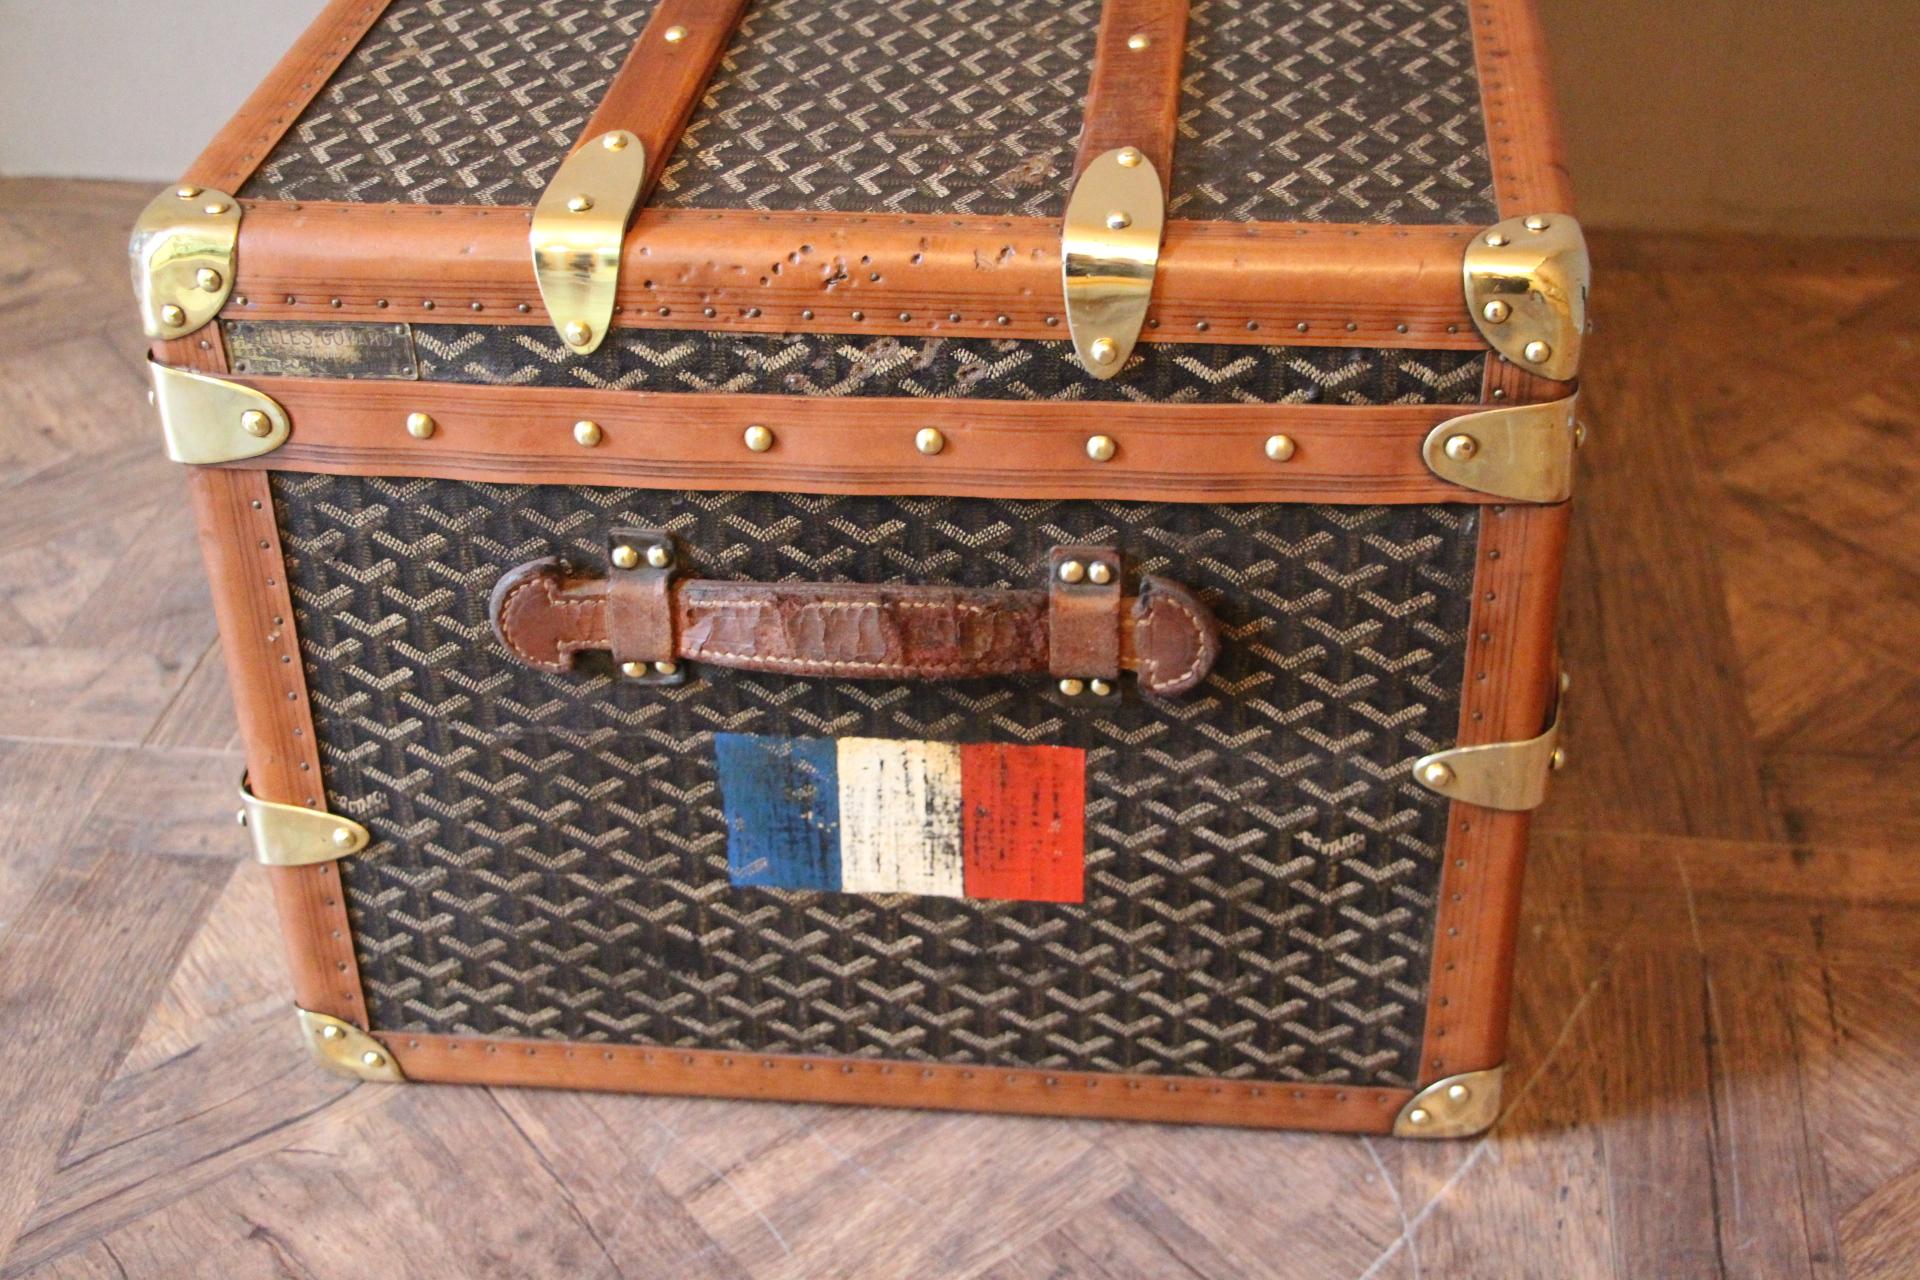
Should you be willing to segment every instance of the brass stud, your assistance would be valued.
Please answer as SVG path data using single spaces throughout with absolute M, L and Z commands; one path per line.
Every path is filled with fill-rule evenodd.
M 1527 230 L 1534 232 L 1542 232 L 1549 228 L 1551 224 L 1549 218 L 1538 214 L 1526 217 L 1523 224 Z
M 1087 579 L 1095 585 L 1108 585 L 1114 580 L 1114 572 L 1112 566 L 1102 561 L 1094 561 L 1089 564 L 1087 571 Z
M 922 454 L 931 456 L 941 453 L 946 443 L 944 435 L 938 430 L 933 428 L 923 428 L 915 435 L 915 447 Z
M 249 435 L 258 438 L 263 438 L 271 434 L 274 425 L 268 414 L 260 410 L 247 410 L 241 416 L 241 428 Z
M 1088 439 L 1086 446 L 1087 455 L 1094 461 L 1104 462 L 1114 458 L 1117 448 L 1116 442 L 1110 437 L 1105 435 L 1096 435 Z
M 1264 444 L 1265 457 L 1277 462 L 1284 462 L 1293 458 L 1297 450 L 1296 443 L 1286 434 L 1277 434 L 1267 438 Z
M 1127 43 L 1127 48 L 1133 51 L 1143 51 L 1152 45 L 1150 37 L 1142 33 L 1136 33 L 1129 36 Z
M 1059 681 L 1058 688 L 1061 694 L 1068 697 L 1077 697 L 1085 693 L 1085 685 L 1082 680 L 1075 678 L 1066 678 Z
M 572 434 L 577 444 L 583 447 L 595 447 L 603 441 L 603 431 L 598 424 L 590 420 L 581 420 L 574 425 Z
M 1582 449 L 1588 444 L 1590 437 L 1590 428 L 1584 420 L 1576 420 L 1574 427 L 1574 442 L 1576 449 Z
M 231 206 L 226 201 L 214 200 L 204 206 L 204 211 L 207 215 L 216 216 L 223 214 L 228 211 Z
M 1538 364 L 1546 362 L 1552 356 L 1552 348 L 1546 341 L 1535 340 L 1526 344 L 1522 354 L 1527 361 Z
M 184 185 L 176 189 L 176 197 L 183 200 L 188 200 L 196 198 L 202 194 L 202 188 L 190 185 Z
M 331 834 L 331 842 L 338 848 L 347 848 L 354 843 L 353 833 L 345 827 L 336 827 Z
M 1489 323 L 1498 324 L 1504 323 L 1511 316 L 1511 307 L 1509 303 L 1500 299 L 1494 299 L 1487 302 L 1483 308 L 1482 315 Z
M 1121 210 L 1116 210 L 1109 213 L 1106 218 L 1106 226 L 1111 230 L 1122 230 L 1132 226 L 1132 218 L 1128 212 Z
M 212 292 L 219 290 L 224 283 L 224 278 L 217 270 L 203 267 L 196 272 L 196 285 L 201 291 Z
M 679 44 L 686 39 L 688 32 L 684 26 L 675 25 L 668 28 L 663 34 L 664 40 L 670 44 Z
M 1119 164 L 1123 167 L 1131 168 L 1139 166 L 1143 159 L 1142 153 L 1136 148 L 1130 146 L 1121 149 L 1116 157 Z
M 1474 457 L 1479 447 L 1477 440 L 1473 436 L 1462 433 L 1452 436 L 1445 442 L 1444 451 L 1447 457 L 1457 462 L 1464 462 Z
M 630 570 L 636 568 L 640 562 L 640 553 L 632 546 L 623 544 L 615 547 L 611 553 L 611 560 L 615 567 L 624 570 Z
M 1491 231 L 1485 237 L 1485 243 L 1491 247 L 1504 247 L 1510 243 L 1509 238 L 1503 233 L 1496 231 Z
M 677 662 L 669 660 L 663 660 L 654 662 L 653 668 L 656 673 L 663 676 L 674 676 L 679 670 Z
M 1550 770 L 1556 772 L 1564 769 L 1568 761 L 1568 756 L 1565 748 L 1557 747 L 1550 753 L 1548 764 Z
M 566 324 L 563 335 L 565 339 L 570 345 L 578 347 L 587 345 L 593 337 L 592 327 L 581 321 L 573 321 Z
M 411 437 L 424 440 L 433 436 L 437 428 L 437 424 L 434 418 L 423 412 L 415 412 L 408 415 L 406 422 L 406 430 Z
M 1448 1087 L 1445 1094 L 1449 1100 L 1457 1104 L 1467 1102 L 1471 1096 L 1471 1091 L 1466 1085 L 1457 1083 Z
M 646 663 L 634 661 L 627 661 L 620 664 L 620 669 L 622 674 L 631 678 L 640 678 L 648 674 L 649 669 Z
M 1117 358 L 1118 352 L 1117 344 L 1109 337 L 1102 336 L 1094 339 L 1089 348 L 1089 353 L 1095 363 L 1103 365 L 1110 364 Z
M 567 203 L 568 210 L 574 213 L 581 213 L 591 210 L 594 206 L 594 201 L 589 195 L 581 194 L 570 198 Z
M 762 425 L 754 425 L 747 428 L 743 435 L 743 441 L 749 450 L 758 453 L 763 453 L 771 449 L 775 442 L 774 432 Z
M 672 552 L 664 545 L 654 544 L 647 549 L 646 560 L 649 566 L 658 569 L 668 568 L 673 562 Z
M 1089 682 L 1088 689 L 1094 695 L 1100 697 L 1109 696 L 1113 691 L 1112 686 L 1107 680 L 1095 678 Z
M 185 311 L 179 306 L 172 303 L 162 306 L 160 314 L 162 321 L 170 327 L 178 327 L 185 324 L 187 317 Z
M 1423 1126 L 1428 1123 L 1431 1118 L 1430 1113 L 1424 1108 L 1415 1108 L 1408 1112 L 1406 1118 L 1409 1124 L 1417 1126 Z
M 1425 766 L 1421 773 L 1422 780 L 1428 785 L 1435 788 L 1444 787 L 1453 782 L 1455 777 L 1453 769 L 1444 762 L 1434 761 Z
M 1559 675 L 1558 685 L 1560 693 L 1564 695 L 1570 689 L 1572 682 L 1570 671 L 1563 668 Z
M 377 1070 L 385 1067 L 387 1063 L 385 1055 L 376 1050 L 367 1050 L 361 1057 L 361 1062 L 368 1068 Z
M 1069 560 L 1062 563 L 1057 570 L 1060 581 L 1071 584 L 1081 583 L 1087 576 L 1086 566 L 1078 560 Z
M 621 131 L 612 131 L 602 137 L 602 146 L 609 151 L 617 151 L 624 150 L 629 143 L 629 138 L 627 134 Z
M 322 1026 L 319 1033 L 322 1038 L 328 1040 L 338 1040 L 344 1038 L 345 1032 L 341 1026 L 328 1024 Z

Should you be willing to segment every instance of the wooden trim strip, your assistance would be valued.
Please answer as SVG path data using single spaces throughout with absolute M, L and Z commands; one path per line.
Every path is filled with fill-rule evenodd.
M 1530 815 L 1452 804 L 1436 920 L 1420 1078 L 1424 1081 L 1499 1065 L 1505 1059 L 1514 952 Z M 1568 504 L 1544 507 L 1497 505 L 1483 509 L 1458 742 L 1464 746 L 1531 738 L 1544 729 L 1559 678 L 1554 626 L 1571 508 Z
M 616 315 L 621 326 L 756 332 L 855 332 L 1068 340 L 1060 289 L 1060 230 L 1056 220 L 643 210 L 628 233 Z M 1143 341 L 1484 350 L 1466 307 L 1459 264 L 1474 228 L 1175 222 L 1169 224 Z M 236 290 L 225 319 L 431 321 L 528 324 L 544 314 L 527 258 L 528 208 L 248 202 L 240 233 Z
M 184 181 L 236 194 L 387 8 L 390 0 L 332 0 L 182 177 Z
M 1499 214 L 1504 218 L 1533 213 L 1574 213 L 1573 196 L 1558 122 L 1545 38 L 1534 0 L 1468 0 L 1484 121 Z
M 1186 0 L 1105 0 L 1083 116 L 1082 135 L 1075 168 L 1076 178 L 1098 155 L 1129 145 L 1142 152 L 1157 170 L 1164 192 L 1170 184 L 1180 96 L 1180 82 L 1189 5 Z
M 293 435 L 278 451 L 231 466 L 355 475 L 413 475 L 505 483 L 618 484 L 640 487 L 1039 498 L 1082 497 L 1179 501 L 1490 502 L 1495 499 L 1439 479 L 1422 460 L 1421 444 L 1433 427 L 1476 406 L 1203 405 L 902 399 L 601 391 L 537 387 L 246 377 L 234 379 L 272 396 L 290 414 Z M 1290 436 L 1296 451 L 1285 463 L 1269 460 L 1264 445 L 1274 433 Z M 742 441 L 750 425 L 773 430 L 774 447 L 755 454 Z M 1095 462 L 1086 449 L 1093 435 L 1108 435 L 1118 447 L 1110 461 Z M 431 437 L 417 440 L 404 427 L 412 413 L 427 413 L 437 425 Z M 928 426 L 946 437 L 937 456 L 920 453 L 914 436 Z M 593 448 L 576 443 L 574 425 L 589 414 L 600 430 Z
M 572 150 L 605 133 L 622 128 L 637 135 L 645 148 L 647 171 L 638 204 L 644 206 L 731 38 L 749 0 L 661 0 Z M 668 32 L 680 33 L 670 40 Z
M 697 1096 L 1277 1128 L 1304 1128 L 1361 1133 L 1387 1133 L 1412 1091 L 1401 1089 L 1082 1072 L 502 1038 L 461 1037 L 376 1031 L 409 1080 L 472 1084 L 519 1085 Z

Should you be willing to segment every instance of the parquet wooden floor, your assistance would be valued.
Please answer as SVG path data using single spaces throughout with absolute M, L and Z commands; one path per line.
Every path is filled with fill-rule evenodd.
M 1583 455 L 1578 531 L 1565 608 L 1574 761 L 1540 820 L 1527 895 L 1506 1113 L 1488 1138 L 1455 1144 L 504 1090 L 356 1086 L 314 1070 L 296 1047 L 269 902 L 230 822 L 239 763 L 209 607 L 177 472 L 159 454 L 121 251 L 144 188 L 0 182 L 0 852 L 0 1280 L 18 1277 L 874 1277 L 1126 1280 L 1149 1277 L 1920 1276 L 1920 372 L 1920 245 L 1595 237 L 1599 327 L 1588 382 L 1596 444 Z

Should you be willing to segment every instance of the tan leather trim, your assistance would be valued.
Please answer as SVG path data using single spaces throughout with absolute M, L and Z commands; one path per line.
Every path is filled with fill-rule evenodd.
M 1484 120 L 1498 209 L 1502 218 L 1532 213 L 1574 212 L 1572 191 L 1558 122 L 1544 32 L 1539 21 L 1535 0 L 1469 0 Z
M 900 1107 L 1372 1133 L 1390 1132 L 1394 1117 L 1412 1095 L 1409 1090 L 1177 1077 L 1044 1071 L 1032 1069 L 478 1037 L 456 1037 L 376 1031 L 409 1080 L 590 1089 L 643 1093 Z
M 1192 405 L 931 400 L 597 391 L 551 388 L 249 377 L 233 379 L 263 391 L 285 408 L 294 424 L 290 441 L 270 454 L 233 465 L 357 475 L 403 474 L 495 482 L 588 484 L 832 493 L 1140 499 L 1181 501 L 1486 502 L 1492 499 L 1441 480 L 1422 461 L 1421 444 L 1434 425 L 1471 410 L 1471 406 Z M 1297 449 L 1285 464 L 1267 459 L 1264 441 L 1275 432 L 1289 435 Z M 942 431 L 946 444 L 937 456 L 920 454 L 913 436 L 928 425 Z M 403 428 L 413 411 L 430 414 L 438 426 L 429 440 L 414 439 Z M 588 413 L 602 430 L 597 448 L 575 444 L 573 426 Z M 753 424 L 771 429 L 775 444 L 759 454 L 745 448 L 742 433 Z M 1118 443 L 1111 461 L 1093 462 L 1085 443 L 1096 432 Z
M 619 326 L 761 332 L 815 331 L 1068 340 L 1060 283 L 1060 226 L 1055 220 L 660 210 L 641 211 L 627 234 L 616 322 Z M 1466 313 L 1460 263 L 1473 228 L 1175 222 L 1169 223 L 1143 340 L 1474 350 L 1486 346 Z M 535 324 L 544 314 L 527 258 L 528 208 L 248 202 L 241 226 L 237 284 L 225 318 Z
M 1076 177 L 1094 157 L 1128 145 L 1142 152 L 1158 172 L 1164 192 L 1171 178 L 1189 5 L 1186 0 L 1104 0 L 1075 168 Z M 1145 48 L 1129 48 L 1129 41 L 1139 36 L 1146 40 Z
M 1420 1075 L 1422 1082 L 1498 1065 L 1505 1060 L 1514 951 L 1530 814 L 1453 804 L 1439 898 Z M 1543 729 L 1556 694 L 1555 619 L 1571 506 L 1546 507 L 1494 506 L 1483 510 L 1458 741 L 1463 746 L 1531 738 Z
M 390 0 L 332 0 L 182 177 L 186 182 L 237 193 L 385 10 Z

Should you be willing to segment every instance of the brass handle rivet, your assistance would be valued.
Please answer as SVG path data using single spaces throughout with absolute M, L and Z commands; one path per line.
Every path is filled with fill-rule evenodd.
M 1117 344 L 1109 337 L 1102 336 L 1094 339 L 1089 348 L 1089 353 L 1095 362 L 1102 365 L 1110 364 L 1117 358 L 1118 352 Z
M 577 443 L 583 447 L 594 447 L 601 443 L 604 433 L 598 424 L 590 420 L 583 420 L 576 423 L 573 428 L 573 437 Z
M 1584 449 L 1588 443 L 1590 438 L 1590 429 L 1586 421 L 1576 421 L 1574 428 L 1574 442 L 1576 449 Z
M 224 278 L 218 271 L 211 268 L 200 268 L 196 274 L 196 285 L 201 291 L 212 292 L 219 290 L 224 283 Z
M 1128 212 L 1120 210 L 1116 210 L 1109 213 L 1106 218 L 1106 226 L 1111 230 L 1121 230 L 1132 226 L 1132 218 Z
M 228 211 L 231 206 L 224 201 L 213 201 L 204 206 L 204 211 L 207 215 L 216 216 L 223 214 Z
M 1087 455 L 1094 461 L 1103 462 L 1110 460 L 1114 457 L 1117 449 L 1116 443 L 1111 437 L 1103 435 L 1095 435 L 1088 440 L 1086 446 Z
M 1110 683 L 1103 679 L 1094 679 L 1089 682 L 1088 689 L 1094 696 L 1106 697 L 1113 691 Z
M 1135 147 L 1124 147 L 1117 154 L 1117 161 L 1121 166 L 1129 168 L 1137 167 L 1141 163 L 1143 158 L 1142 153 Z
M 354 837 L 352 832 L 345 827 L 334 828 L 331 834 L 331 841 L 336 847 L 343 848 L 348 847 L 354 843 Z
M 1086 566 L 1078 560 L 1069 560 L 1062 563 L 1058 569 L 1058 575 L 1061 581 L 1071 584 L 1081 583 L 1087 576 Z
M 621 662 L 620 669 L 622 674 L 632 678 L 644 677 L 648 672 L 648 667 L 646 663 L 634 661 Z
M 670 44 L 677 44 L 683 42 L 689 33 L 684 26 L 675 25 L 668 28 L 663 34 L 664 40 Z
M 1451 783 L 1455 777 L 1453 769 L 1445 763 L 1436 761 L 1427 765 L 1422 771 L 1422 780 L 1431 787 L 1443 787 Z
M 937 455 L 943 451 L 946 441 L 942 432 L 933 428 L 923 428 L 915 435 L 915 447 L 923 455 Z
M 1068 697 L 1079 697 L 1085 690 L 1085 685 L 1082 680 L 1074 678 L 1067 678 L 1059 681 L 1058 688 L 1060 693 Z
M 189 185 L 184 185 L 176 189 L 176 195 L 179 199 L 188 200 L 196 198 L 202 194 L 202 188 Z
M 567 207 L 571 212 L 580 213 L 591 210 L 594 206 L 594 201 L 590 196 L 582 194 L 570 198 L 567 203 Z
M 1464 462 L 1474 457 L 1478 450 L 1478 442 L 1472 435 L 1458 434 L 1451 437 L 1445 442 L 1444 451 L 1447 457 L 1457 462 Z
M 1491 247 L 1504 247 L 1510 243 L 1509 238 L 1503 233 L 1496 231 L 1491 231 L 1485 237 L 1485 243 Z
M 423 412 L 410 413 L 406 420 L 406 429 L 409 435 L 417 439 L 426 439 L 432 437 L 437 429 L 437 424 L 434 418 Z
M 345 1033 L 341 1027 L 334 1025 L 324 1025 L 319 1033 L 323 1039 L 336 1040 L 343 1038 Z
M 603 135 L 602 144 L 605 149 L 612 151 L 624 150 L 629 143 L 629 137 L 623 132 L 617 131 Z
M 1112 583 L 1114 576 L 1113 568 L 1107 563 L 1100 561 L 1095 561 L 1088 566 L 1087 573 L 1088 580 L 1097 585 L 1106 585 Z
M 1151 38 L 1139 32 L 1129 36 L 1127 43 L 1128 50 L 1141 51 L 1147 49 L 1151 44 Z
M 1542 232 L 1549 228 L 1551 224 L 1549 218 L 1538 214 L 1526 217 L 1523 224 L 1527 230 L 1534 232 Z
M 1429 1112 L 1424 1108 L 1415 1108 L 1407 1113 L 1407 1120 L 1410 1124 L 1418 1126 L 1427 1124 L 1431 1118 Z
M 669 549 L 664 546 L 656 544 L 648 548 L 646 554 L 646 562 L 653 568 L 662 569 L 672 565 L 673 557 Z
M 614 548 L 611 554 L 611 561 L 618 568 L 625 570 L 630 570 L 638 566 L 640 562 L 640 554 L 635 548 L 629 545 L 619 545 Z
M 1277 434 L 1267 438 L 1264 444 L 1264 455 L 1272 461 L 1283 462 L 1290 460 L 1297 451 L 1296 443 L 1286 434 Z
M 374 1050 L 368 1050 L 362 1055 L 361 1060 L 364 1065 L 372 1069 L 379 1069 L 385 1067 L 387 1060 L 383 1054 Z
M 241 415 L 241 428 L 249 435 L 259 438 L 263 438 L 271 434 L 273 428 L 272 419 L 262 410 L 248 410 Z
M 563 336 L 570 345 L 578 347 L 587 345 L 593 337 L 592 327 L 581 321 L 573 321 L 566 324 Z
M 677 662 L 668 660 L 654 662 L 653 668 L 656 673 L 663 676 L 671 676 L 677 674 L 679 669 Z
M 1523 356 L 1529 362 L 1538 364 L 1548 361 L 1552 354 L 1552 348 L 1547 342 L 1536 340 L 1526 344 L 1523 350 Z
M 1549 756 L 1549 769 L 1556 772 L 1564 769 L 1568 761 L 1567 753 L 1564 748 L 1556 747 Z
M 168 304 L 162 307 L 160 314 L 162 321 L 170 327 L 178 327 L 184 325 L 187 318 L 183 308 L 174 304 Z
M 1466 1085 L 1457 1083 L 1448 1087 L 1446 1095 L 1450 1101 L 1457 1103 L 1465 1103 L 1471 1096 L 1471 1091 Z
M 772 448 L 775 442 L 774 432 L 762 425 L 755 425 L 747 428 L 743 436 L 746 447 L 753 452 L 762 453 Z
M 1511 316 L 1511 305 L 1505 301 L 1498 298 L 1487 302 L 1483 308 L 1482 313 L 1485 319 L 1490 323 L 1497 324 L 1503 323 Z

